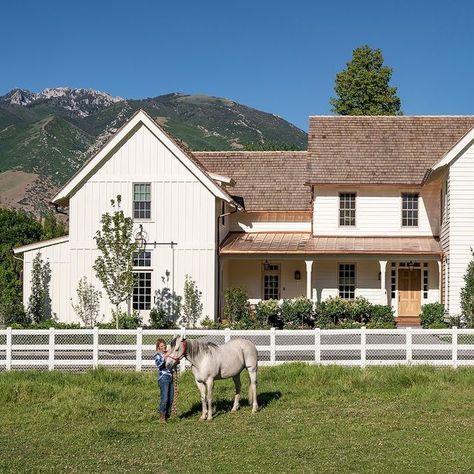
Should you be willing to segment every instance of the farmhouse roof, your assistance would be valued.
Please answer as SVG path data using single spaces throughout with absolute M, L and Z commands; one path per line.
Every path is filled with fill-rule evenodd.
M 268 151 L 264 152 L 242 151 L 228 151 L 226 152 L 193 152 L 194 156 L 209 172 L 229 176 L 236 183 L 229 191 L 235 199 L 242 199 L 246 211 L 307 211 L 311 209 L 311 199 L 310 188 L 304 184 L 307 180 L 306 163 L 307 151 Z
M 308 169 L 307 182 L 314 184 L 404 184 L 421 185 L 429 174 L 430 170 L 474 127 L 474 116 L 311 116 L 310 120 L 308 142 Z
M 337 255 L 343 254 L 358 255 L 432 255 L 439 256 L 442 252 L 439 242 L 435 237 L 357 237 L 321 236 L 315 237 L 308 233 L 245 233 L 231 232 L 220 246 L 220 255 L 255 254 L 304 254 Z

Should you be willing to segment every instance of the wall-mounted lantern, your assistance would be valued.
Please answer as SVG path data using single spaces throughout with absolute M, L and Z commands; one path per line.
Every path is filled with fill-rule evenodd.
M 301 272 L 298 270 L 297 269 L 294 273 L 294 279 L 297 280 L 301 280 Z

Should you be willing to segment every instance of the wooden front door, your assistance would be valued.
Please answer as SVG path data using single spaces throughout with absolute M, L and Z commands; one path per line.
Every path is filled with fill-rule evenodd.
M 398 316 L 419 316 L 421 311 L 421 269 L 415 269 L 411 270 L 407 269 L 398 269 Z

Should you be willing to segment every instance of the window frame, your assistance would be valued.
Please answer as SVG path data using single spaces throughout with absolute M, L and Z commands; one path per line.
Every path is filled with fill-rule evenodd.
M 352 301 L 356 298 L 357 280 L 357 267 L 356 263 L 350 262 L 338 262 L 337 267 L 337 280 L 338 286 L 337 288 L 339 297 L 347 301 Z M 341 266 L 346 266 L 350 265 L 353 266 L 353 270 L 354 274 L 353 279 L 353 284 L 349 285 L 347 284 L 341 285 Z M 341 295 L 341 286 L 347 286 L 345 287 L 353 286 L 353 297 L 347 298 Z M 350 294 L 350 289 L 349 292 Z
M 132 298 L 132 309 L 139 311 L 147 311 L 151 310 L 152 294 L 152 271 L 134 271 L 135 284 L 133 289 Z M 140 287 L 140 282 L 145 282 L 149 280 L 149 284 L 144 286 Z M 141 276 L 145 276 L 147 277 L 141 280 Z M 144 297 L 142 301 L 140 301 L 140 297 Z M 142 288 L 144 291 L 140 292 L 139 290 Z M 136 297 L 138 299 L 136 302 Z
M 411 191 L 403 191 L 401 194 L 401 227 L 404 229 L 414 228 L 418 228 L 419 226 L 420 212 L 420 208 L 419 204 L 420 200 L 420 193 Z M 416 196 L 416 208 L 404 208 L 404 202 L 405 204 L 404 198 L 410 195 L 411 196 Z M 404 212 L 409 213 L 409 212 L 413 212 L 416 210 L 416 225 L 408 225 L 408 222 L 411 219 L 413 222 L 414 220 L 413 216 L 409 217 L 407 213 L 406 219 L 407 225 L 404 225 Z M 411 203 L 415 202 L 415 201 L 411 201 Z
M 345 191 L 340 191 L 338 194 L 339 199 L 338 208 L 338 227 L 342 227 L 347 228 L 345 227 L 355 228 L 357 224 L 357 192 Z M 341 223 L 341 212 L 348 211 L 352 211 L 352 209 L 350 208 L 342 209 L 341 205 L 342 201 L 341 197 L 344 195 L 346 196 L 349 195 L 353 195 L 354 197 L 354 210 L 353 208 L 354 216 L 354 223 L 347 224 Z
M 151 221 L 152 217 L 152 205 L 151 207 L 152 199 L 152 182 L 132 182 L 132 216 L 135 221 Z M 149 185 L 149 200 L 135 200 L 135 186 L 139 186 L 142 185 Z M 135 203 L 149 203 L 148 209 L 135 209 Z M 147 217 L 136 216 L 136 212 L 140 213 L 144 213 L 148 212 L 149 216 Z
M 261 278 L 262 286 L 262 291 L 261 295 L 263 301 L 274 300 L 279 300 L 281 297 L 281 263 L 269 263 L 270 266 L 278 267 L 275 269 L 265 270 L 264 265 L 266 264 L 262 263 L 262 280 Z M 278 298 L 265 298 L 265 276 L 277 276 L 278 278 L 277 294 Z

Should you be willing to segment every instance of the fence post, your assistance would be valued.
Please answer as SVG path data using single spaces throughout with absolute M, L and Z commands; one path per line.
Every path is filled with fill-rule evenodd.
M 457 365 L 458 359 L 458 330 L 457 326 L 453 326 L 452 329 L 452 362 L 453 368 L 457 368 L 458 364 Z
M 6 338 L 6 371 L 10 371 L 11 369 L 12 357 L 12 329 L 11 327 L 7 327 Z
M 224 333 L 224 342 L 226 343 L 230 341 L 231 337 L 230 328 L 225 328 Z
M 411 327 L 407 327 L 405 331 L 406 335 L 406 361 L 408 365 L 411 365 L 412 361 L 412 348 L 413 350 L 412 343 L 412 329 Z
M 321 362 L 321 329 L 316 327 L 315 332 L 315 364 L 320 364 Z
M 93 338 L 92 359 L 92 363 L 93 369 L 97 369 L 98 367 L 99 355 L 99 331 L 98 327 L 94 327 L 93 330 Z
M 49 348 L 48 367 L 49 371 L 55 370 L 54 369 L 55 346 L 55 329 L 54 327 L 50 327 L 49 332 Z
M 143 335 L 142 331 L 143 331 L 141 327 L 137 327 L 136 344 L 136 371 L 141 371 L 142 365 L 142 345 Z
M 184 372 L 186 369 L 185 357 L 180 361 L 180 373 L 184 373 Z M 185 339 L 186 337 L 186 327 L 182 326 L 181 325 L 180 335 L 182 339 Z
M 276 344 L 275 329 L 273 326 L 270 330 L 270 361 L 271 365 L 275 365 L 276 359 Z
M 360 328 L 361 332 L 361 368 L 365 368 L 366 364 L 366 348 L 367 350 L 366 343 L 366 327 L 364 326 Z

